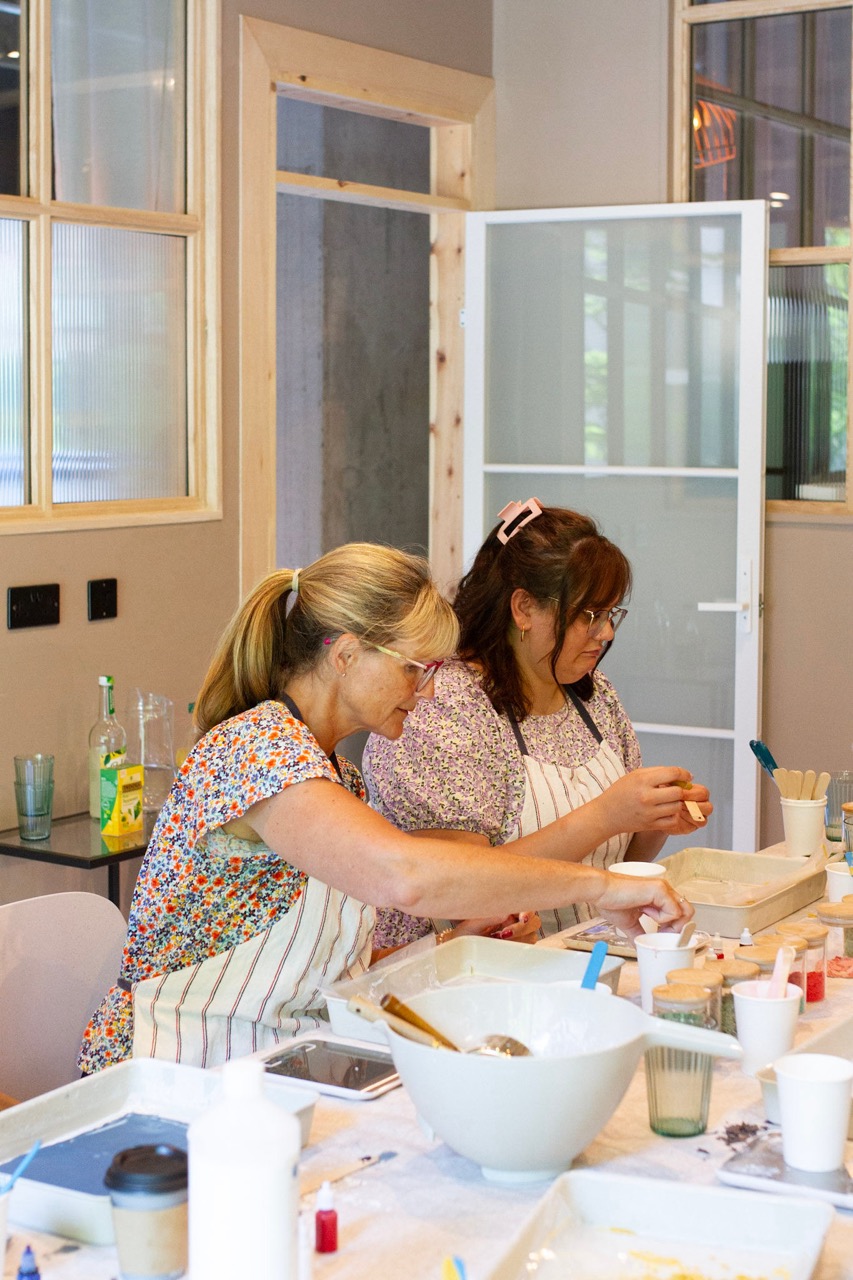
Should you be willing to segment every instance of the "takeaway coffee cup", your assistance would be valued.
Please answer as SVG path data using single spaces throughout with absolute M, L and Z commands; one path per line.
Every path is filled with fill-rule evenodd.
M 851 1085 L 853 1081 L 853 1064 L 850 1060 L 830 1055 L 816 1054 L 788 1054 L 775 1061 L 775 1067 L 782 1131 L 783 1157 L 788 1166 L 811 1172 L 829 1172 L 839 1169 L 843 1163 L 851 1106 Z
M 175 1280 L 186 1273 L 188 1252 L 188 1165 L 186 1152 L 167 1143 L 128 1148 L 116 1154 L 105 1176 L 105 1184 L 110 1194 L 121 1280 Z

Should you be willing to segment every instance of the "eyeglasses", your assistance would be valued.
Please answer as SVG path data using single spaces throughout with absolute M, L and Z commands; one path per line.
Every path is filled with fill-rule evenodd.
M 588 629 L 588 635 L 593 638 L 599 636 L 609 623 L 615 634 L 628 612 L 627 608 L 619 607 L 612 608 L 595 611 L 588 608 L 580 611 L 589 618 Z
M 420 673 L 415 684 L 415 692 L 421 691 L 433 678 L 438 669 L 443 665 L 443 660 L 435 660 L 427 663 L 423 663 L 408 657 L 392 649 L 371 641 L 364 641 L 367 645 L 411 667 L 418 669 Z

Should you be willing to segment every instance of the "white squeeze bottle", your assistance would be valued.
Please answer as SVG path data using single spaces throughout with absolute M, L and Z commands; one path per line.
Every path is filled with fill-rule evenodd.
M 126 763 L 127 737 L 124 729 L 115 717 L 113 689 L 113 677 L 103 675 L 99 678 L 100 716 L 89 732 L 88 743 L 89 815 L 93 818 L 100 818 L 100 769 L 108 765 L 118 766 Z
M 298 1280 L 298 1163 L 301 1147 L 301 1133 L 298 1119 L 264 1097 L 264 1071 L 260 1061 L 246 1058 L 228 1061 L 221 1071 L 222 1086 L 218 1100 L 189 1126 L 187 1137 L 189 1164 L 189 1280 L 234 1280 L 245 1275 L 255 1280 Z

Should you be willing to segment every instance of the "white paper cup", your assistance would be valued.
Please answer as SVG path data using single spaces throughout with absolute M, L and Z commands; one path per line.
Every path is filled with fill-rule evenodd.
M 667 878 L 667 869 L 661 865 L 653 862 L 633 862 L 619 862 L 609 865 L 608 870 L 614 874 L 643 878 Z
M 635 940 L 639 970 L 641 1001 L 642 1008 L 647 1013 L 652 1013 L 653 1005 L 652 991 L 655 986 L 665 983 L 667 973 L 674 969 L 694 967 L 698 942 L 695 936 L 687 946 L 677 946 L 680 932 L 663 932 L 659 932 L 639 935 Z
M 8 1218 L 9 1204 L 11 1196 L 11 1190 L 0 1194 L 0 1267 L 2 1267 L 2 1261 L 5 1256 L 8 1233 Z
M 826 867 L 826 884 L 827 896 L 830 902 L 839 902 L 844 897 L 853 893 L 853 873 L 847 863 L 843 861 L 830 863 Z
M 853 1083 L 853 1062 L 835 1055 L 810 1054 L 789 1054 L 774 1062 L 782 1129 L 783 1156 L 787 1166 L 811 1172 L 831 1172 L 843 1166 L 851 1103 L 851 1087 Z
M 818 850 L 825 838 L 825 822 L 826 801 L 825 797 L 815 800 L 796 800 L 780 797 L 782 812 L 786 854 L 793 857 L 807 857 Z
M 787 984 L 785 997 L 770 1000 L 766 994 L 770 979 L 737 983 L 732 988 L 735 1005 L 735 1017 L 737 1028 L 737 1038 L 743 1050 L 741 1070 L 752 1077 L 763 1067 L 772 1063 L 792 1048 L 802 999 L 802 988 L 791 983 Z

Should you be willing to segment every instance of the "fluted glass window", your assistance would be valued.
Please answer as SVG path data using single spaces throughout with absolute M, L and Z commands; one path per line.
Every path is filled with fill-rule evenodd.
M 26 411 L 24 365 L 24 267 L 25 223 L 0 218 L 0 371 L 0 506 L 20 506 L 26 499 L 25 415 Z
M 52 0 L 52 83 L 55 198 L 60 201 L 162 211 L 180 211 L 185 206 L 185 17 L 182 5 L 172 0 L 148 0 L 134 5 L 113 0 Z
M 848 269 L 845 263 L 823 266 L 781 267 L 770 270 L 770 300 L 768 320 L 767 497 L 783 499 L 844 500 L 845 490 L 847 415 Z
M 186 274 L 185 243 L 181 237 L 145 234 L 114 229 L 57 224 L 53 230 L 53 499 L 58 503 L 185 496 L 187 492 Z
M 0 5 L 0 194 L 17 194 L 21 192 L 21 160 L 22 154 L 21 119 L 22 20 L 19 3 Z

